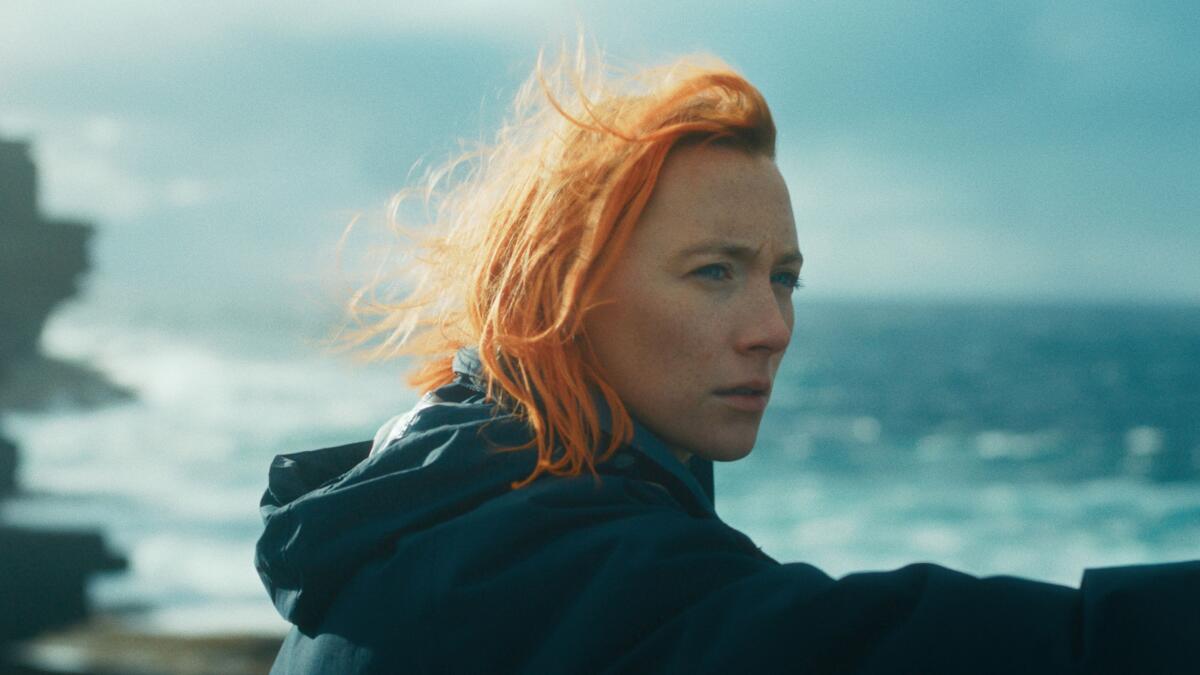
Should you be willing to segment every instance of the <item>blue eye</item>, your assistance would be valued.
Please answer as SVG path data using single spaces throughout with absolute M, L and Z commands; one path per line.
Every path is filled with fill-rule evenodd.
M 724 280 L 730 278 L 731 274 L 727 265 L 719 264 L 709 264 L 694 270 L 691 274 L 713 280 Z
M 798 274 L 790 272 L 778 272 L 772 275 L 772 283 L 780 285 L 790 290 L 794 290 L 803 287 L 803 283 Z

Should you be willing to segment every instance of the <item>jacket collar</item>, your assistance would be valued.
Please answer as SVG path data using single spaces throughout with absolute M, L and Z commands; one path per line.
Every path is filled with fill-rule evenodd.
M 632 418 L 634 433 L 630 445 L 632 450 L 639 453 L 679 483 L 707 515 L 715 515 L 714 502 L 713 466 L 711 460 L 693 456 L 686 466 L 678 460 L 663 441 L 635 418 Z M 459 349 L 453 360 L 453 371 L 465 379 L 465 383 L 478 389 L 483 390 L 483 370 L 477 347 L 467 346 Z M 595 395 L 594 399 L 600 417 L 602 429 L 611 435 L 612 425 L 612 414 L 603 398 Z

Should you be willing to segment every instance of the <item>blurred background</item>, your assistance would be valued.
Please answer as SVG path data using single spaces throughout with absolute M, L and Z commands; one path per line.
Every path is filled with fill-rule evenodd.
M 17 484 L 0 508 L 0 523 L 14 532 L 93 533 L 107 552 L 80 575 L 94 616 L 91 632 L 50 633 L 23 645 L 18 653 L 49 668 L 101 671 L 105 652 L 214 644 L 250 658 L 268 659 L 284 630 L 251 566 L 260 496 L 273 455 L 363 439 L 417 398 L 403 385 L 404 363 L 363 365 L 325 350 L 372 247 L 389 240 L 382 225 L 387 198 L 468 143 L 490 138 L 541 48 L 573 41 L 578 21 L 617 66 L 649 65 L 698 50 L 724 58 L 764 91 L 779 126 L 778 162 L 791 189 L 805 263 L 796 334 L 755 451 L 746 461 L 717 467 L 717 511 L 777 559 L 809 561 L 836 575 L 930 560 L 977 574 L 1015 574 L 1076 585 L 1083 568 L 1200 556 L 1200 114 L 1200 6 L 1192 2 L 539 2 L 189 3 L 159 0 L 55 3 L 7 0 L 0 5 L 0 275 L 0 436 L 18 451 L 0 451 Z M 164 657 L 149 667 L 165 672 L 204 672 L 204 655 L 182 665 Z

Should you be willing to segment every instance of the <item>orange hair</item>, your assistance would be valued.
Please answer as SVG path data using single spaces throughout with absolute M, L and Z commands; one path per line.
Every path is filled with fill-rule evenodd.
M 766 102 L 758 90 L 724 63 L 710 56 L 693 56 L 617 79 L 606 74 L 602 62 L 589 66 L 581 39 L 573 65 L 565 54 L 548 69 L 539 51 L 536 68 L 517 94 L 510 117 L 493 144 L 454 159 L 424 180 L 425 205 L 436 204 L 432 235 L 414 236 L 407 271 L 415 282 L 399 290 L 399 300 L 380 299 L 378 281 L 365 286 L 350 301 L 351 314 L 361 325 L 350 337 L 355 346 L 377 339 L 371 358 L 413 357 L 418 365 L 408 381 L 423 392 L 453 381 L 452 356 L 462 345 L 478 346 L 490 400 L 502 401 L 530 426 L 535 438 L 517 450 L 536 446 L 538 460 L 533 474 L 512 486 L 519 489 L 543 473 L 571 476 L 591 471 L 632 437 L 632 420 L 590 350 L 583 328 L 584 315 L 598 302 L 597 291 L 621 254 L 652 192 L 669 151 L 680 144 L 716 142 L 774 158 L 775 127 Z M 598 393 L 611 409 L 611 434 L 606 446 L 594 397 Z M 392 199 L 392 223 L 402 201 L 421 188 L 409 188 Z M 566 103 L 565 79 L 573 85 L 578 101 Z M 467 175 L 450 180 L 465 166 Z

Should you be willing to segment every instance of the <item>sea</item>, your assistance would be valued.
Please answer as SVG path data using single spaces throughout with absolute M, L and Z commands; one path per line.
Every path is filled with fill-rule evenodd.
M 834 576 L 930 561 L 977 575 L 1015 575 L 1076 586 L 1086 568 L 1200 558 L 1200 306 L 1078 303 L 932 302 L 799 299 L 794 340 L 785 359 L 754 452 L 744 460 L 715 467 L 717 512 L 777 560 L 810 562 Z M 56 358 L 88 364 L 135 396 L 88 409 L 65 403 L 4 416 L 4 429 L 23 449 L 20 479 L 28 495 L 4 505 L 5 520 L 50 527 L 100 527 L 112 548 L 130 561 L 126 571 L 97 576 L 88 588 L 94 605 L 151 631 L 191 634 L 239 633 L 282 634 L 288 625 L 275 613 L 253 567 L 253 547 L 262 527 L 258 507 L 271 459 L 278 454 L 368 439 L 382 422 L 413 404 L 418 394 L 405 386 L 403 362 L 366 362 L 327 343 L 344 320 L 322 303 L 200 305 L 145 302 L 93 295 L 55 314 L 44 333 L 44 350 Z

